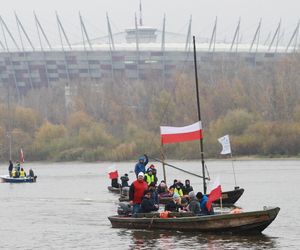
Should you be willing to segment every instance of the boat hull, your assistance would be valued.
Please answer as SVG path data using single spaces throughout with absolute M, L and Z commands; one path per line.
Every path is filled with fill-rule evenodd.
M 175 218 L 159 218 L 159 213 L 142 214 L 148 217 L 143 217 L 139 218 L 131 217 L 114 216 L 108 217 L 111 223 L 113 228 L 145 229 L 159 229 L 168 230 L 202 232 L 225 233 L 244 234 L 260 234 L 276 217 L 280 209 L 279 207 L 258 211 L 250 212 L 246 212 L 238 214 L 224 214 L 204 216 L 198 216 L 184 215 L 184 213 L 180 213 L 174 214 Z
M 0 176 L 0 178 L 1 182 L 10 183 L 32 183 L 36 182 L 37 176 L 33 177 L 18 178 L 14 178 L 7 176 Z

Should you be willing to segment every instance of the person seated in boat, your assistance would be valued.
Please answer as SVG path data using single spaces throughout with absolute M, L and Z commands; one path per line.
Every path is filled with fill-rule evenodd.
M 178 179 L 174 179 L 173 184 L 168 188 L 175 188 L 176 185 L 178 181 L 176 180 Z
M 151 197 L 151 191 L 149 190 L 145 190 L 144 193 L 144 198 L 143 196 L 140 209 L 140 213 L 149 213 L 153 211 L 157 211 L 158 209 L 158 205 L 154 203 L 153 199 Z
M 151 168 L 149 169 L 148 170 L 145 175 L 144 179 L 147 183 L 149 187 L 151 183 L 154 183 L 155 186 L 157 182 L 157 178 L 154 177 L 156 176 L 154 176 Z
M 13 163 L 10 159 L 9 161 L 9 167 L 8 168 L 9 176 L 12 177 L 13 165 Z
M 151 170 L 153 175 L 154 175 L 155 185 L 157 185 L 157 180 L 158 182 L 157 175 L 157 171 L 154 165 L 152 163 L 149 168 L 148 167 L 147 172 Z
M 118 178 L 114 178 L 112 179 L 111 180 L 111 186 L 115 188 L 120 188 L 121 186 L 119 182 L 118 184 Z
M 133 214 L 135 214 L 139 212 L 140 210 L 140 206 L 142 199 L 144 195 L 144 191 L 148 189 L 148 185 L 147 184 L 144 180 L 144 174 L 145 173 L 141 172 L 138 174 L 138 178 L 131 184 L 129 191 L 129 201 L 130 203 L 133 207 Z
M 195 191 L 191 191 L 191 193 L 190 191 L 188 195 L 189 201 L 188 210 L 196 215 L 200 215 L 200 204 L 196 197 L 195 193 L 193 192 Z
M 168 193 L 168 189 L 166 184 L 164 180 L 162 180 L 158 186 L 157 189 L 157 191 L 159 195 L 162 194 Z
M 183 193 L 181 185 L 180 186 L 179 182 L 177 182 L 174 189 L 174 193 L 177 193 L 181 198 L 183 195 Z
M 165 206 L 165 211 L 175 212 L 179 212 L 179 208 L 180 209 L 182 208 L 180 204 L 180 200 L 181 200 L 179 195 L 176 193 L 174 193 L 173 198 L 172 200 L 168 202 Z
M 196 195 L 196 197 L 200 204 L 200 215 L 213 215 L 214 213 L 214 212 L 212 205 L 210 211 L 207 207 L 208 196 L 207 198 L 207 196 L 202 194 L 202 192 L 198 192 Z
M 26 177 L 26 173 L 23 168 L 21 168 L 19 177 L 21 178 L 25 178 Z
M 155 205 L 156 203 L 159 207 L 159 197 L 158 193 L 156 189 L 156 187 L 154 183 L 152 183 L 148 186 L 150 187 L 148 188 L 151 194 L 151 198 L 153 201 Z
M 12 177 L 14 178 L 18 178 L 18 174 L 15 168 L 14 168 L 12 172 Z
M 29 177 L 34 178 L 35 176 L 34 177 L 34 172 L 30 167 L 29 172 Z
M 137 178 L 138 178 L 138 175 L 141 171 L 144 175 L 145 173 L 145 167 L 148 163 L 148 157 L 145 153 L 144 155 L 139 157 L 138 163 L 136 163 L 135 168 L 134 170 Z
M 189 193 L 189 192 L 193 191 L 193 188 L 190 184 L 190 180 L 186 179 L 188 180 L 185 180 L 185 186 L 184 184 L 182 191 L 183 189 L 183 195 L 188 195 Z
M 127 187 L 130 185 L 128 184 L 129 178 L 127 173 L 125 173 L 123 177 L 122 175 L 120 178 L 121 179 L 121 183 L 122 189 L 123 187 Z
M 182 199 L 181 197 L 181 202 L 180 203 L 181 209 L 180 210 L 181 212 L 185 212 L 189 211 L 188 208 L 189 202 L 188 204 L 188 199 L 184 197 Z

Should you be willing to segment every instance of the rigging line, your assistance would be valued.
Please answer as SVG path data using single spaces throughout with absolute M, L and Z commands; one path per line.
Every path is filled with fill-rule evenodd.
M 163 164 L 165 165 L 178 170 L 191 175 L 201 178 L 202 178 L 204 177 L 197 174 L 191 172 L 175 166 L 171 164 L 167 163 L 166 162 L 161 160 L 157 158 L 148 157 L 151 159 L 161 163 L 165 163 Z M 209 177 L 205 177 L 205 179 L 210 180 L 210 178 Z

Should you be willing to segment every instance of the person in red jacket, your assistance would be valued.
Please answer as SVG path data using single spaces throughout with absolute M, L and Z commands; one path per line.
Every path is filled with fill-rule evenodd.
M 145 190 L 149 189 L 148 188 L 147 182 L 144 181 L 144 174 L 145 173 L 141 172 L 138 174 L 138 178 L 131 184 L 129 191 L 129 200 L 131 205 L 133 205 L 133 214 L 140 212 L 140 205 L 142 201 L 142 199 L 144 195 Z

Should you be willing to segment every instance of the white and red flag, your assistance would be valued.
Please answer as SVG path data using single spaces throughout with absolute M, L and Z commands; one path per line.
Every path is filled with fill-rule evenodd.
M 24 154 L 22 148 L 20 150 L 20 162 L 23 163 L 24 163 L 25 159 L 24 158 Z
M 211 187 L 211 189 L 206 206 L 209 212 L 211 209 L 212 203 L 217 200 L 222 196 L 222 191 L 220 183 L 220 179 L 218 176 L 213 183 Z
M 111 165 L 108 169 L 108 174 L 110 179 L 114 179 L 118 178 L 118 171 L 114 165 L 112 167 Z
M 181 142 L 187 141 L 198 140 L 202 138 L 202 126 L 201 121 L 199 121 L 195 123 L 194 124 L 182 127 L 176 127 L 162 126 L 160 127 L 161 133 L 161 138 L 162 144 Z

